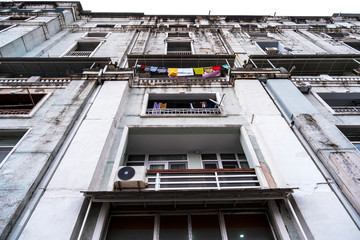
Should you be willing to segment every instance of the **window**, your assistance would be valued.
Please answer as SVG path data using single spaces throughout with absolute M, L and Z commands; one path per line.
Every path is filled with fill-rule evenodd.
M 240 239 L 247 239 L 268 240 L 275 239 L 273 232 L 265 212 L 256 211 L 252 213 L 231 212 L 221 213 L 207 213 L 183 215 L 167 215 L 163 214 L 140 216 L 111 216 L 106 238 L 107 240 L 118 239 L 140 239 L 183 240 L 187 239 L 206 240 L 210 240 L 227 239 L 231 240 Z
M 269 35 L 265 32 L 248 32 L 246 33 L 250 36 L 248 37 L 255 38 L 267 38 L 268 36 Z
M 26 131 L 22 130 L 1 130 L 0 133 L 0 165 L 19 141 L 22 138 Z
M 23 21 L 29 19 L 29 17 L 24 17 L 16 16 L 12 16 L 14 17 L 10 17 L 7 19 L 5 20 L 18 21 Z
M 288 52 L 281 44 L 275 41 L 258 41 L 257 44 L 263 51 L 269 55 L 287 54 Z
M 72 48 L 66 55 L 68 57 L 88 57 L 97 49 L 100 44 L 100 42 L 94 41 L 91 41 L 87 42 L 76 42 L 78 43 L 74 46 Z
M 222 153 L 218 154 L 214 153 L 211 153 L 207 154 L 201 154 L 202 164 L 204 169 L 234 169 L 241 168 L 245 169 L 250 168 L 245 156 L 245 154 L 236 153 Z
M 29 114 L 34 107 L 41 101 L 46 94 L 32 93 L 30 91 L 26 94 L 21 93 L 8 93 L 0 94 L 0 115 L 17 114 Z
M 148 170 L 149 169 L 152 170 L 175 169 L 187 169 L 188 163 L 187 155 L 185 154 L 151 154 L 147 155 L 128 155 L 128 157 L 126 162 L 126 166 L 146 166 Z
M 96 27 L 101 28 L 114 28 L 115 26 L 115 24 L 97 24 Z
M 329 106 L 330 106 L 335 113 L 353 113 L 358 114 L 360 111 L 360 93 L 351 93 L 347 92 L 345 93 L 317 93 L 317 94 L 321 99 L 323 101 Z
M 0 31 L 5 29 L 11 26 L 12 25 L 0 25 Z
M 360 126 L 338 126 L 338 128 L 348 139 L 354 146 L 359 152 L 360 150 Z
M 344 42 L 345 44 L 359 51 L 360 51 L 360 41 L 351 41 L 347 42 Z
M 172 33 L 168 33 L 168 38 L 166 39 L 167 45 L 167 54 L 170 55 L 192 55 L 191 39 L 188 32 L 174 32 Z
M 187 115 L 190 114 L 197 114 L 218 115 L 222 114 L 222 109 L 219 104 L 217 94 L 215 93 L 182 93 L 178 94 L 149 94 L 148 101 L 146 105 L 146 110 L 145 112 L 147 115 L 158 116 L 177 114 Z
M 87 33 L 85 37 L 89 37 L 90 38 L 94 37 L 95 39 L 95 37 L 100 38 L 104 38 L 109 34 L 107 33 L 102 33 L 94 32 L 91 32 Z

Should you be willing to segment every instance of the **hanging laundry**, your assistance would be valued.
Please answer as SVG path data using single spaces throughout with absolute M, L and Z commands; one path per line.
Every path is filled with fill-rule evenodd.
M 160 114 L 160 110 L 157 109 L 160 109 L 161 103 L 160 102 L 158 103 L 159 102 L 154 102 L 152 113 L 153 114 Z
M 160 101 L 159 103 L 155 102 L 154 102 L 153 109 L 159 109 L 161 105 Z
M 167 103 L 160 103 L 160 109 L 166 109 L 167 107 Z
M 193 69 L 191 68 L 178 68 L 177 71 L 177 76 L 193 76 L 194 74 Z
M 136 68 L 141 68 L 143 66 L 141 65 L 136 65 Z
M 193 109 L 194 109 L 193 105 L 194 104 L 190 103 L 190 108 Z
M 210 73 L 206 73 L 202 75 L 203 78 L 218 77 L 221 75 L 220 70 L 216 70 L 216 71 Z
M 202 107 L 202 108 L 206 108 L 207 104 L 206 102 L 200 102 Z
M 229 69 L 229 66 L 227 65 L 222 65 L 223 68 Z
M 145 69 L 145 65 L 141 65 L 141 68 L 144 69 Z
M 177 70 L 179 69 L 175 68 L 170 68 L 168 69 L 169 75 L 168 73 L 169 77 L 176 77 L 177 75 Z
M 205 67 L 203 68 L 206 74 L 207 73 L 212 73 L 213 72 L 213 68 L 211 67 Z
M 156 72 L 158 68 L 159 67 L 155 67 L 151 66 L 150 71 L 152 72 Z
M 214 71 L 222 69 L 219 67 L 221 66 L 213 66 L 213 69 Z
M 149 66 L 145 66 L 144 71 L 146 72 L 150 72 L 151 67 Z
M 168 72 L 168 68 L 163 67 L 159 67 L 157 70 L 158 73 L 167 73 Z
M 200 75 L 204 74 L 204 69 L 202 68 L 195 68 L 193 69 L 195 73 L 195 75 Z

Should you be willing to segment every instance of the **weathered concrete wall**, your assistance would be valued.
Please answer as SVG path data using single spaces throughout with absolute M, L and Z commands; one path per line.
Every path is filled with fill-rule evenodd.
M 109 150 L 113 141 L 113 131 L 115 131 L 117 124 L 115 120 L 120 110 L 120 106 L 127 87 L 127 81 L 119 82 L 105 82 L 87 114 L 65 154 L 58 168 L 24 230 L 21 235 L 20 239 L 70 239 L 76 228 L 78 218 L 81 213 L 84 200 L 82 193 L 80 191 L 88 189 L 97 168 L 101 168 L 103 162 L 108 159 L 103 157 Z
M 92 89 L 93 83 L 81 81 L 73 81 L 64 89 L 56 89 L 53 93 L 34 115 L 32 118 L 0 118 L 0 124 L 3 129 L 30 129 L 28 134 L 4 163 L 0 169 L 0 218 L 2 222 L 0 226 L 0 239 L 4 239 L 34 191 L 46 170 L 58 151 L 77 117 L 84 103 Z
M 310 234 L 316 239 L 336 239 L 336 237 L 344 237 L 347 239 L 356 239 L 360 237 L 360 233 L 336 196 L 332 191 L 321 174 L 291 130 L 274 106 L 266 92 L 257 80 L 238 80 L 235 84 L 235 89 L 238 96 L 240 105 L 247 110 L 246 114 L 251 120 L 254 131 L 264 155 L 267 166 L 277 185 L 298 188 L 294 190 L 293 196 L 296 204 L 300 211 L 298 214 L 304 216 L 304 224 L 309 228 Z M 323 198 L 326 197 L 327 204 L 324 207 Z M 326 218 L 323 217 L 326 212 Z M 251 92 L 247 91 L 251 88 Z M 346 236 L 342 235 L 346 232 Z

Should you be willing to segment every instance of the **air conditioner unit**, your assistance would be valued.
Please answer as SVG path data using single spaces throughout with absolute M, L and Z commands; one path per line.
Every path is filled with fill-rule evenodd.
M 279 52 L 278 48 L 276 47 L 266 47 L 266 50 L 268 54 L 278 54 Z
M 144 188 L 148 185 L 148 181 L 146 175 L 146 167 L 144 166 L 121 166 L 117 171 L 116 176 L 114 182 L 114 188 L 117 189 L 137 189 Z

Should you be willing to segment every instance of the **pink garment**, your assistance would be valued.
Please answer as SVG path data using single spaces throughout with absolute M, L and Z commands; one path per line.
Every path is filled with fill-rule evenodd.
M 217 71 L 214 71 L 210 73 L 208 73 L 202 74 L 202 77 L 205 78 L 213 77 L 217 77 L 221 75 L 220 70 L 215 70 Z

